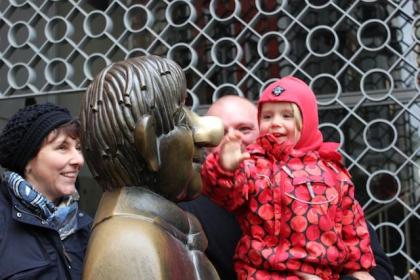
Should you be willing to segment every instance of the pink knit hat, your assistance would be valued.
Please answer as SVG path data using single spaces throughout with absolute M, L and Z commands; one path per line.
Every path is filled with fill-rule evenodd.
M 323 142 L 323 137 L 318 127 L 319 123 L 318 116 L 318 111 L 316 97 L 313 92 L 307 84 L 298 78 L 292 76 L 288 76 L 271 83 L 263 92 L 258 103 L 258 122 L 260 118 L 261 107 L 264 103 L 271 102 L 288 102 L 295 103 L 300 110 L 302 117 L 302 125 L 301 136 L 294 148 L 305 152 L 313 150 L 318 150 Z

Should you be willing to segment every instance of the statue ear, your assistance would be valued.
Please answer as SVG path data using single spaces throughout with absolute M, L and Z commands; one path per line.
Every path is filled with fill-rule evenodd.
M 144 115 L 136 124 L 134 132 L 134 136 L 135 146 L 137 151 L 144 159 L 146 163 L 149 170 L 154 172 L 158 171 L 160 167 L 160 163 L 158 147 L 158 140 L 156 135 L 156 131 L 155 118 L 150 115 Z

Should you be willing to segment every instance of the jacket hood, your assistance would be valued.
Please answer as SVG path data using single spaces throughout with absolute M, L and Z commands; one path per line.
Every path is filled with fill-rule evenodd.
M 295 77 L 287 76 L 270 84 L 263 92 L 258 103 L 258 122 L 260 118 L 261 107 L 264 103 L 271 102 L 288 102 L 295 103 L 298 107 L 301 113 L 302 119 L 302 125 L 301 136 L 294 148 L 303 152 L 317 150 L 320 148 L 323 142 L 323 137 L 318 127 L 319 123 L 318 116 L 318 109 L 315 95 L 309 86 L 305 82 Z

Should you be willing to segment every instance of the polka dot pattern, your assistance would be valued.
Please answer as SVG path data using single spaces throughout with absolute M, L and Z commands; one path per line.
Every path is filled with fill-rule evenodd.
M 220 205 L 236 213 L 244 234 L 236 247 L 235 266 L 239 279 L 299 279 L 295 272 L 303 272 L 317 275 L 323 279 L 339 279 L 339 273 L 370 269 L 375 263 L 371 249 L 369 236 L 362 209 L 354 197 L 354 187 L 347 171 L 336 159 L 336 154 L 329 157 L 324 152 L 322 158 L 316 151 L 303 154 L 287 148 L 281 150 L 265 138 L 260 144 L 249 147 L 251 159 L 245 161 L 235 173 L 226 172 L 218 165 L 218 154 L 211 154 L 204 163 L 202 177 L 205 184 L 205 193 Z

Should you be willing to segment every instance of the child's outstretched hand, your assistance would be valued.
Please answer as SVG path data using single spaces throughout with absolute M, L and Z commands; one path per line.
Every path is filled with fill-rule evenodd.
M 224 137 L 220 145 L 220 163 L 223 169 L 230 171 L 235 170 L 243 160 L 249 158 L 250 154 L 247 152 L 242 152 L 242 134 L 239 130 L 229 129 L 228 133 Z

